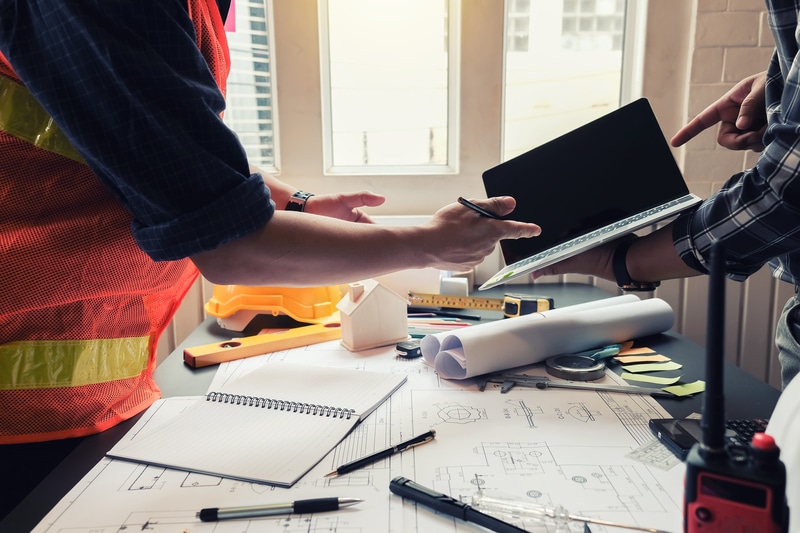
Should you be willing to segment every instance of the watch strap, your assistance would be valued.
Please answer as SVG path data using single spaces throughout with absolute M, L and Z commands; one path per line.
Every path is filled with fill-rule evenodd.
M 632 279 L 628 271 L 626 261 L 629 248 L 637 239 L 625 239 L 617 247 L 614 252 L 612 260 L 612 267 L 617 284 L 619 288 L 626 292 L 643 291 L 654 291 L 660 284 L 660 282 L 639 282 Z
M 304 211 L 308 200 L 313 194 L 299 190 L 290 197 L 285 209 L 288 211 Z

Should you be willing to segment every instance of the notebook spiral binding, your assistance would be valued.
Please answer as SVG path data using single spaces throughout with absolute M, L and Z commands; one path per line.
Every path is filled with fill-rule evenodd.
M 356 411 L 351 409 L 299 402 L 244 395 L 240 395 L 220 392 L 209 392 L 206 397 L 207 402 L 208 401 L 247 406 L 259 407 L 284 411 L 288 411 L 305 414 L 338 418 L 350 419 Z

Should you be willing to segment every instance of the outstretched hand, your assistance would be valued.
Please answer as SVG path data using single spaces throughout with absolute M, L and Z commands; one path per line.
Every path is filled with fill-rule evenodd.
M 375 207 L 383 204 L 385 200 L 384 196 L 367 191 L 359 191 L 361 192 L 314 195 L 307 201 L 306 212 L 353 222 L 372 223 L 372 219 L 359 208 L 364 207 Z
M 534 237 L 541 233 L 541 228 L 536 224 L 488 218 L 458 203 L 454 203 L 441 208 L 426 225 L 433 232 L 425 232 L 435 238 L 428 240 L 423 238 L 420 244 L 423 252 L 430 256 L 435 262 L 434 266 L 442 270 L 457 270 L 467 266 L 476 266 L 488 255 L 492 253 L 500 240 Z M 516 205 L 515 198 L 504 196 L 487 199 L 470 199 L 478 206 L 501 217 L 512 212 Z
M 675 147 L 681 146 L 709 127 L 720 124 L 717 141 L 721 146 L 734 150 L 742 150 L 747 149 L 759 152 L 764 149 L 763 136 L 767 121 L 766 115 L 765 94 L 766 73 L 762 72 L 742 80 L 715 102 L 709 106 L 676 133 L 670 142 Z

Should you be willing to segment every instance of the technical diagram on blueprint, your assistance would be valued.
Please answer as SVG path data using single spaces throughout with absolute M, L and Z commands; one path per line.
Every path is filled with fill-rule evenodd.
M 118 533 L 124 531 L 214 533 L 272 533 L 477 532 L 483 529 L 402 500 L 388 491 L 390 479 L 400 475 L 467 502 L 478 488 L 537 503 L 563 506 L 573 513 L 626 524 L 681 531 L 682 463 L 666 469 L 656 452 L 649 452 L 653 438 L 646 424 L 650 418 L 670 416 L 652 399 L 641 395 L 558 389 L 541 390 L 517 387 L 502 395 L 497 384 L 480 393 L 475 381 L 444 381 L 420 359 L 408 360 L 396 357 L 392 346 L 353 354 L 333 341 L 220 365 L 210 390 L 271 360 L 289 358 L 292 362 L 407 374 L 408 381 L 359 426 L 342 443 L 300 481 L 289 489 L 149 466 L 104 458 L 45 518 L 34 531 L 53 533 Z M 267 504 L 316 497 L 361 497 L 365 502 L 336 512 L 205 523 L 195 517 L 200 508 Z M 324 477 L 338 466 L 389 446 L 432 428 L 436 430 L 436 440 L 340 477 Z M 190 401 L 172 398 L 140 420 L 126 438 L 146 429 L 146 425 L 165 423 Z M 537 526 L 529 531 L 556 532 L 552 526 Z M 591 532 L 623 531 L 593 525 Z M 577 525 L 569 531 L 584 531 Z

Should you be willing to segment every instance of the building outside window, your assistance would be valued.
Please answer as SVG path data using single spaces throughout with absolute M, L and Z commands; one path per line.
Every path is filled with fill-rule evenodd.
M 317 0 L 319 40 L 307 46 L 319 46 L 321 71 L 322 137 L 308 142 L 321 142 L 324 156 L 322 173 L 340 176 L 366 174 L 456 174 L 459 166 L 460 39 L 486 39 L 492 35 L 460 35 L 461 0 Z M 502 160 L 506 160 L 615 109 L 624 101 L 625 33 L 631 24 L 628 0 L 506 0 L 503 69 Z M 290 0 L 235 0 L 236 31 L 228 34 L 233 64 L 228 86 L 228 108 L 223 119 L 237 132 L 252 162 L 268 171 L 279 169 L 280 159 L 271 13 L 272 2 Z
M 623 41 L 626 13 L 626 0 L 557 0 L 547 1 L 509 0 L 507 4 L 504 97 L 504 160 L 509 159 L 620 107 L 623 58 Z
M 227 33 L 231 59 L 231 69 L 227 86 L 227 105 L 223 121 L 237 133 L 248 155 L 250 162 L 266 171 L 275 171 L 277 149 L 276 126 L 274 101 L 275 91 L 272 57 L 272 50 L 268 2 L 264 0 L 235 0 L 230 8 L 235 10 L 235 30 Z

